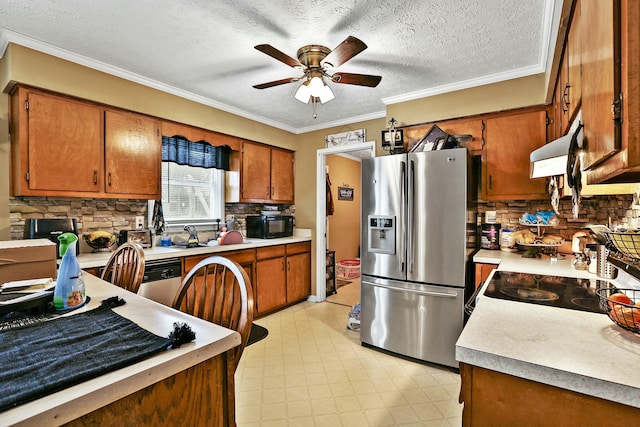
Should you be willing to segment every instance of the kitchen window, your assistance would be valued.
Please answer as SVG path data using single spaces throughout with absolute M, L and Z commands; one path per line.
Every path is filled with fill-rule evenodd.
M 218 169 L 208 169 L 162 161 L 162 201 L 164 217 L 167 225 L 200 224 L 214 223 L 216 219 L 225 220 L 225 206 L 224 201 L 225 197 L 225 171 Z
M 162 136 L 162 206 L 164 221 L 168 226 L 173 226 L 207 224 L 214 224 L 216 219 L 225 220 L 225 170 L 229 170 L 229 154 L 231 150 L 228 146 L 216 147 L 205 141 L 192 142 L 181 136 L 177 135 L 172 137 Z

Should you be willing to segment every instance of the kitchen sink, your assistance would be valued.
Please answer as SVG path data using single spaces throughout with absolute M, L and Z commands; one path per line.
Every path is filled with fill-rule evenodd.
M 198 246 L 188 247 L 186 242 L 173 242 L 171 248 L 186 249 L 195 249 L 205 247 L 211 247 L 206 244 L 208 243 L 198 243 Z

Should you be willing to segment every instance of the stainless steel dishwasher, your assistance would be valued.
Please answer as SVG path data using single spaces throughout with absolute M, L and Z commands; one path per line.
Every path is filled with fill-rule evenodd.
M 168 258 L 170 259 L 152 260 L 146 261 L 143 281 L 139 289 L 138 294 L 168 306 L 172 305 L 173 299 L 181 284 L 182 270 L 180 258 Z

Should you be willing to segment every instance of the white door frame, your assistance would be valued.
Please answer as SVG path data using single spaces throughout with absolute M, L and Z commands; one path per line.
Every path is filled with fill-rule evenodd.
M 343 154 L 347 157 L 354 158 L 348 153 L 357 152 L 365 152 L 364 157 L 375 157 L 375 141 L 366 142 L 322 149 L 317 150 L 317 165 L 316 169 L 317 173 L 316 181 L 317 185 L 316 196 L 316 252 L 316 296 L 308 299 L 317 302 L 323 302 L 326 298 L 326 156 L 334 154 Z M 358 197 L 362 197 L 359 193 Z

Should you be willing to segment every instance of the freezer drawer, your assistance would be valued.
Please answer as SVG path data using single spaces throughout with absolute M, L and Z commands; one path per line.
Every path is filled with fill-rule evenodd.
M 458 364 L 455 358 L 455 344 L 463 328 L 464 288 L 427 285 L 379 279 L 363 275 L 361 279 L 361 327 L 360 331 L 362 343 L 414 358 L 457 368 Z

